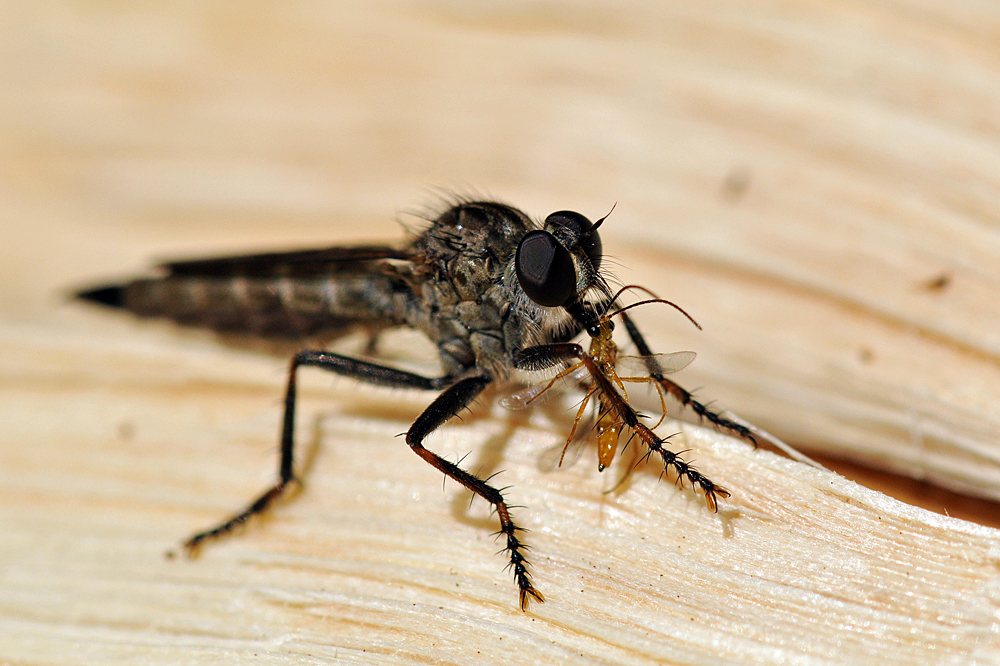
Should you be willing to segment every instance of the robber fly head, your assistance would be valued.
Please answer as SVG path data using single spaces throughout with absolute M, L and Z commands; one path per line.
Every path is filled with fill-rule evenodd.
M 547 216 L 543 229 L 529 232 L 521 240 L 515 256 L 515 270 L 518 282 L 525 295 L 537 305 L 547 308 L 564 307 L 580 325 L 588 329 L 596 320 L 598 316 L 583 305 L 582 296 L 594 287 L 606 294 L 607 288 L 599 273 L 602 257 L 602 244 L 597 230 L 607 216 L 593 223 L 582 214 L 572 211 L 558 211 Z

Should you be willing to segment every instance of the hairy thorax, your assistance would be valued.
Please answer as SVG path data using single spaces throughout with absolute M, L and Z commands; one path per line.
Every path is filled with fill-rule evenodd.
M 537 226 L 520 211 L 501 204 L 477 202 L 455 206 L 437 218 L 413 243 L 410 248 L 421 256 L 406 279 L 412 286 L 414 298 L 404 305 L 406 323 L 425 333 L 438 347 L 446 373 L 461 374 L 474 368 L 499 378 L 511 372 L 511 352 L 540 342 L 551 341 L 557 332 L 567 327 L 567 322 L 525 301 L 513 284 L 512 264 L 521 238 Z

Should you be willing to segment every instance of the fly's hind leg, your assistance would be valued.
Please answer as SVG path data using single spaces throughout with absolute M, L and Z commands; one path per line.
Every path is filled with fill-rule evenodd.
M 293 470 L 294 428 L 297 371 L 300 366 L 314 366 L 372 384 L 392 387 L 438 390 L 448 386 L 415 421 L 406 434 L 406 441 L 414 452 L 434 467 L 484 499 L 495 507 L 501 525 L 500 534 L 506 538 L 505 548 L 510 558 L 509 564 L 519 588 L 521 609 L 526 609 L 530 599 L 544 600 L 532 585 L 524 553 L 526 547 L 518 536 L 523 530 L 514 523 L 500 491 L 479 478 L 425 448 L 422 443 L 427 435 L 466 407 L 492 380 L 487 377 L 470 377 L 454 383 L 451 377 L 431 378 L 327 352 L 307 351 L 295 355 L 290 366 L 281 439 L 281 456 L 277 482 L 246 508 L 218 526 L 192 536 L 183 546 L 191 555 L 206 541 L 226 536 L 255 516 L 264 513 L 296 482 Z
M 296 354 L 291 362 L 284 402 L 285 407 L 281 435 L 281 453 L 277 482 L 243 510 L 217 526 L 194 535 L 183 544 L 189 555 L 195 554 L 204 542 L 229 535 L 252 518 L 265 512 L 292 487 L 297 485 L 293 470 L 294 452 L 294 435 L 297 369 L 301 366 L 314 366 L 368 383 L 392 387 L 432 390 L 439 389 L 451 382 L 450 378 L 429 378 L 412 373 L 323 351 L 306 351 Z
M 505 550 L 509 556 L 509 565 L 519 589 L 520 605 L 522 610 L 526 610 L 531 599 L 542 602 L 544 597 L 533 587 L 524 553 L 526 547 L 518 536 L 523 530 L 512 521 L 509 509 L 500 491 L 492 487 L 485 481 L 425 448 L 422 443 L 427 435 L 466 407 L 492 380 L 488 377 L 471 377 L 462 380 L 449 387 L 418 417 L 406 434 L 407 443 L 415 453 L 439 471 L 490 503 L 495 508 L 501 527 L 499 534 L 505 539 Z

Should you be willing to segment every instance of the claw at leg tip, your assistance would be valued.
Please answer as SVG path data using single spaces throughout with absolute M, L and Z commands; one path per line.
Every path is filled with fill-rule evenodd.
M 529 602 L 533 599 L 539 603 L 544 603 L 544 597 L 538 591 L 533 588 L 529 588 L 520 590 L 520 607 L 523 612 L 527 611 L 529 606 Z

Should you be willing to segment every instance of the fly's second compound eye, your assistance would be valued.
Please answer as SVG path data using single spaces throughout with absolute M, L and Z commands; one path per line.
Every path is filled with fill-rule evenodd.
M 568 210 L 553 213 L 548 216 L 545 221 L 546 228 L 562 228 L 567 230 L 567 235 L 573 244 L 579 243 L 579 247 L 583 249 L 595 271 L 599 270 L 602 258 L 602 243 L 597 228 L 603 220 L 603 218 L 595 225 L 585 216 L 577 212 Z
M 520 286 L 531 300 L 544 307 L 555 307 L 562 306 L 576 295 L 576 271 L 569 253 L 548 231 L 536 230 L 525 235 L 519 245 L 515 259 L 515 269 Z

